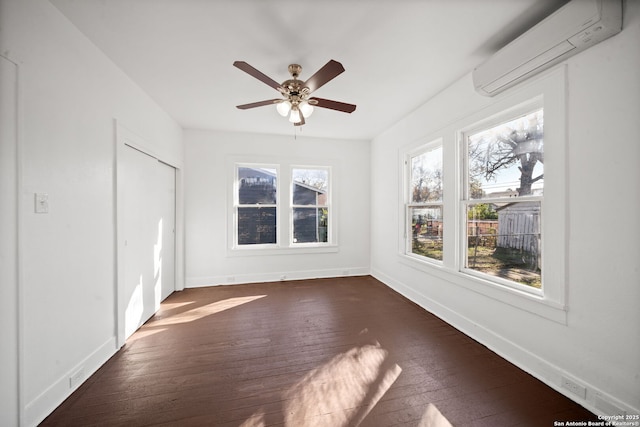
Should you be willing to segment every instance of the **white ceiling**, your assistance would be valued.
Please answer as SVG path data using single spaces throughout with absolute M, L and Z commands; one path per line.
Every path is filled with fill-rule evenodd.
M 341 62 L 347 71 L 313 93 L 319 97 L 357 104 L 357 110 L 351 114 L 318 108 L 298 132 L 307 136 L 346 139 L 371 139 L 468 72 L 501 47 L 562 5 L 565 0 L 211 0 L 50 0 L 53 4 L 184 128 L 207 129 L 293 135 L 294 127 L 271 106 L 239 111 L 235 105 L 279 97 L 280 93 L 231 65 L 236 60 L 244 60 L 278 82 L 288 79 L 287 64 L 298 62 L 303 68 L 300 79 L 305 80 L 332 58 Z

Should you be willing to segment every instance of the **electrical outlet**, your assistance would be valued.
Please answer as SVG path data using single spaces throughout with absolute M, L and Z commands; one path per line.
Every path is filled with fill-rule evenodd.
M 83 381 L 85 376 L 84 372 L 84 368 L 83 367 L 79 369 L 69 377 L 69 388 L 73 389 L 80 385 Z
M 562 378 L 562 387 L 568 390 L 574 394 L 584 399 L 586 398 L 586 388 L 583 386 L 578 384 L 567 378 L 563 377 Z

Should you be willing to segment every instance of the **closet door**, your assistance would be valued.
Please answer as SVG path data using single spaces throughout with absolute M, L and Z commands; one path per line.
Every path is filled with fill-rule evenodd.
M 157 311 L 161 301 L 174 291 L 175 287 L 175 169 L 136 149 L 126 146 L 124 150 L 123 220 L 124 230 L 124 295 L 125 301 L 124 322 L 126 339 Z

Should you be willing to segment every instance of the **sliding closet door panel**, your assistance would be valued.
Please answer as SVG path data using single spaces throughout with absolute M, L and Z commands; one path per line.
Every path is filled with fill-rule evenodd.
M 129 336 L 158 310 L 161 301 L 173 292 L 175 284 L 175 240 L 174 236 L 175 222 L 175 169 L 142 152 L 127 146 L 124 151 L 124 256 L 125 338 Z
M 176 178 L 175 168 L 158 161 L 158 189 L 160 192 L 159 202 L 160 202 L 159 208 L 162 214 L 161 221 L 161 226 L 159 225 L 161 239 L 159 239 L 157 248 L 158 254 L 156 259 L 159 260 L 157 273 L 160 299 L 158 303 L 163 300 L 175 291 L 175 222 L 176 190 L 175 186 Z

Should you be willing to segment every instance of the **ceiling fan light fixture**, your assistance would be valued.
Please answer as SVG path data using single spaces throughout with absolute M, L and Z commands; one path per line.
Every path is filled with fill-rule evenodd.
M 302 114 L 304 118 L 306 118 L 310 117 L 314 110 L 312 105 L 311 105 L 306 101 L 302 101 L 299 105 L 299 109 Z
M 291 110 L 291 113 L 289 117 L 289 122 L 293 123 L 297 123 L 301 121 L 301 118 L 299 109 L 297 107 L 293 107 Z
M 287 100 L 283 100 L 285 101 L 279 102 L 276 106 L 276 108 L 278 112 L 281 116 L 286 117 L 289 113 L 291 109 L 291 103 Z

